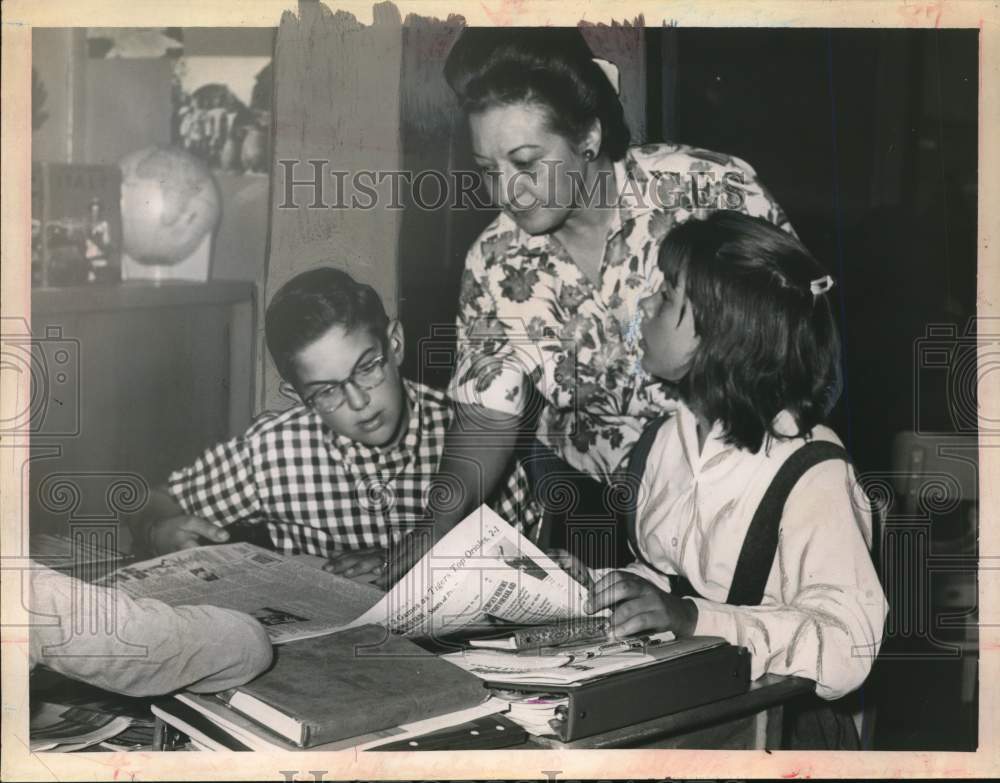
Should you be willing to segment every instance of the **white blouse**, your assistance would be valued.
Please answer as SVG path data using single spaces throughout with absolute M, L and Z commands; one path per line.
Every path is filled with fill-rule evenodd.
M 782 516 L 777 552 L 760 606 L 730 606 L 725 603 L 747 529 L 761 499 L 783 461 L 806 442 L 805 438 L 765 439 L 765 446 L 756 454 L 725 444 L 718 423 L 712 430 L 699 454 L 695 415 L 681 404 L 676 415 L 662 425 L 650 452 L 637 505 L 637 540 L 643 558 L 655 568 L 636 562 L 627 568 L 669 591 L 668 574 L 684 575 L 702 598 L 694 598 L 699 612 L 695 634 L 719 636 L 750 650 L 754 680 L 766 672 L 814 679 L 818 696 L 833 700 L 858 688 L 866 678 L 880 646 L 887 604 L 871 559 L 871 520 L 866 498 L 851 468 L 841 460 L 826 460 L 807 471 L 792 490 Z M 811 439 L 841 444 L 834 431 L 821 426 L 813 430 Z M 794 419 L 785 411 L 775 420 L 779 432 L 795 432 Z

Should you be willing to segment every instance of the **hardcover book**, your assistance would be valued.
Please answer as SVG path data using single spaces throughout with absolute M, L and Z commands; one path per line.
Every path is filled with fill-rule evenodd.
M 245 686 L 218 695 L 232 708 L 300 746 L 311 747 L 473 707 L 483 702 L 489 696 L 481 679 L 426 651 L 403 637 L 389 634 L 381 626 L 363 626 L 276 648 L 276 662 L 271 670 Z

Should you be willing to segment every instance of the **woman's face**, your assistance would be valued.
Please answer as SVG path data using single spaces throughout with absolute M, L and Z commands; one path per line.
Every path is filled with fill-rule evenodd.
M 532 102 L 490 107 L 469 116 L 473 153 L 494 202 L 508 213 L 521 228 L 531 234 L 545 234 L 557 230 L 574 211 L 575 193 L 574 181 L 581 183 L 587 162 L 583 154 L 585 146 L 574 143 L 550 129 L 546 109 Z
M 693 311 L 690 302 L 685 296 L 682 277 L 675 288 L 665 279 L 659 291 L 640 301 L 639 306 L 642 312 L 641 331 L 642 366 L 648 373 L 659 378 L 676 383 L 683 379 L 689 370 L 694 354 L 700 342 L 695 330 Z

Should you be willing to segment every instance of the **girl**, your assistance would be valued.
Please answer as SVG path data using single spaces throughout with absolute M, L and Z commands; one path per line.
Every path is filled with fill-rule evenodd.
M 616 636 L 655 631 L 717 636 L 750 649 L 754 679 L 767 672 L 810 678 L 823 699 L 836 699 L 862 685 L 880 645 L 887 605 L 869 553 L 871 542 L 871 514 L 857 502 L 856 479 L 834 432 L 820 423 L 830 397 L 837 394 L 838 338 L 827 294 L 834 282 L 796 239 L 762 220 L 720 210 L 703 221 L 690 221 L 672 231 L 658 253 L 664 280 L 660 291 L 642 301 L 642 365 L 648 373 L 679 385 L 681 401 L 674 416 L 652 422 L 631 453 L 630 472 L 642 479 L 628 527 L 637 562 L 602 577 L 590 592 L 589 612 L 611 607 Z M 800 464 L 798 480 L 784 471 L 785 484 L 792 487 L 783 505 L 764 498 L 782 468 L 819 452 L 823 461 Z

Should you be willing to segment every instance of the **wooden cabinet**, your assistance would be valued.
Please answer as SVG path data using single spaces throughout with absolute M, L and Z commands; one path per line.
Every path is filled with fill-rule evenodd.
M 104 520 L 112 523 L 122 511 L 138 502 L 147 487 L 162 482 L 172 469 L 191 462 L 208 446 L 243 430 L 252 419 L 254 400 L 254 284 L 239 282 L 211 282 L 204 284 L 127 284 L 103 288 L 36 289 L 32 292 L 31 343 L 32 398 L 29 509 L 32 532 L 63 532 L 75 520 Z

